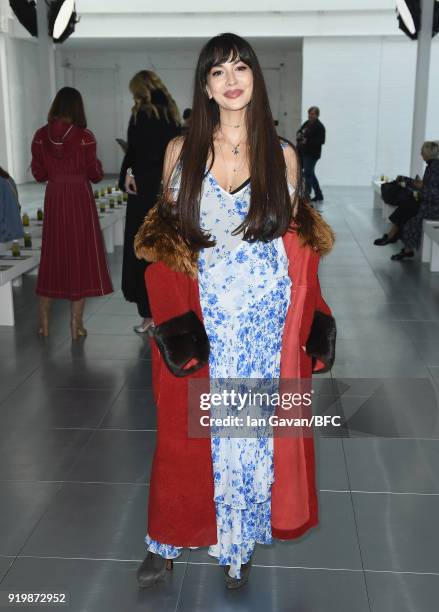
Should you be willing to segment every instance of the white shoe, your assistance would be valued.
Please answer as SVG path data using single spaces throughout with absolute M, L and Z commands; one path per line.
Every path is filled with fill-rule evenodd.
M 140 334 L 147 333 L 150 328 L 154 326 L 154 322 L 153 322 L 152 318 L 144 318 L 142 322 L 138 325 L 133 327 L 133 329 L 135 332 Z

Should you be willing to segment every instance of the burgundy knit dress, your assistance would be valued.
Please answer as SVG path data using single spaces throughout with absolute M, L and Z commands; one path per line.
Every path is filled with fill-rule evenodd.
M 96 156 L 96 141 L 91 131 L 74 126 L 62 121 L 56 120 L 37 130 L 32 143 L 32 174 L 38 182 L 47 182 L 44 204 L 44 216 L 41 258 L 36 291 L 39 296 L 76 300 L 87 297 L 110 294 L 113 290 L 94 198 L 90 182 L 99 182 L 103 176 L 101 163 Z

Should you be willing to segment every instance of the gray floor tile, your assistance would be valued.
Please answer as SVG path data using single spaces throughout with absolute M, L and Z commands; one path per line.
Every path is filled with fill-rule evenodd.
M 127 376 L 126 380 L 125 387 L 130 390 L 151 389 L 152 379 L 151 366 L 150 361 L 138 361 L 130 370 Z
M 416 572 L 430 572 L 439 573 L 439 532 L 437 528 L 437 519 L 439 512 L 439 496 L 363 493 L 353 493 L 354 506 L 358 528 L 364 568 L 370 570 Z
M 37 482 L 33 483 L 27 482 L 0 482 L 0 497 L 1 501 L 0 524 L 0 555 L 16 555 L 20 550 L 55 495 L 59 485 L 55 484 Z M 0 573 L 2 568 L 0 565 Z
M 328 438 L 318 437 L 315 441 L 316 444 L 315 449 L 317 461 L 317 481 L 319 489 L 336 490 L 346 491 L 349 490 L 346 467 L 341 438 Z
M 99 307 L 96 312 L 98 316 L 103 315 L 110 315 L 127 316 L 132 317 L 132 316 L 140 318 L 138 314 L 136 304 L 127 301 L 123 298 L 113 297 L 113 296 Z
M 367 439 L 357 438 L 343 440 L 348 466 L 348 471 L 352 490 L 367 491 L 409 493 L 434 493 L 439 494 L 439 440 L 375 439 Z
M 132 390 L 123 388 L 103 420 L 100 428 L 111 429 L 156 429 L 157 424 L 156 411 L 151 389 Z
M 391 438 L 439 438 L 439 390 L 435 388 L 432 379 L 404 379 L 385 378 L 381 379 L 337 379 L 336 383 L 343 389 L 344 384 L 349 387 L 346 391 L 342 390 L 340 400 L 345 421 L 345 426 L 351 435 L 384 437 Z
M 404 321 L 402 324 L 405 331 L 412 341 L 431 343 L 439 343 L 439 321 Z
M 193 565 L 189 563 L 184 581 L 177 612 L 203 612 L 207 610 L 214 612 L 228 612 L 257 610 L 275 612 L 297 611 L 328 612 L 365 612 L 369 611 L 363 576 L 363 572 L 350 572 L 289 569 L 274 567 L 267 568 L 254 566 L 251 571 L 249 582 L 238 591 L 230 591 L 225 588 L 223 571 L 218 567 L 211 565 Z
M 147 339 L 133 333 L 132 335 L 122 335 L 89 334 L 84 342 L 65 344 L 56 351 L 56 356 L 62 358 L 66 358 L 70 357 L 74 360 L 88 359 L 95 360 L 103 359 L 108 360 L 112 359 L 119 360 L 126 359 L 133 360 L 150 358 L 150 347 Z
M 137 588 L 136 577 L 137 563 L 107 561 L 55 559 L 18 558 L 2 585 L 2 589 L 39 592 L 53 592 L 55 586 L 57 592 L 69 592 L 69 603 L 65 608 L 70 612 L 141 612 L 175 612 L 176 606 L 186 568 L 186 563 L 174 564 L 174 570 L 168 573 L 164 582 L 152 589 L 142 590 Z M 37 610 L 46 608 L 33 606 L 25 609 Z M 57 606 L 56 609 L 63 610 L 64 606 Z
M 76 460 L 79 453 L 85 445 L 92 432 L 88 430 L 72 429 L 49 429 L 43 430 L 9 429 L 0 432 L 0 480 L 34 481 L 43 480 L 62 480 L 66 476 Z
M 155 446 L 155 432 L 145 431 L 97 430 L 93 434 L 75 466 L 68 475 L 68 480 L 75 481 L 145 483 L 149 481 L 152 459 Z
M 429 366 L 439 366 L 439 342 L 434 343 L 424 342 L 413 342 L 414 345 L 417 351 L 422 362 Z
M 24 555 L 49 557 L 53 556 L 100 559 L 141 560 L 147 555 L 144 540 L 146 530 L 147 500 L 148 487 L 146 485 L 65 483 L 56 498 L 23 549 Z
M 353 312 L 351 318 L 344 318 L 340 321 L 337 321 L 337 338 L 344 339 L 355 339 L 360 340 L 364 339 L 368 340 L 375 339 L 381 342 L 404 343 L 411 339 L 409 335 L 405 330 L 405 327 L 408 323 L 396 321 L 389 321 L 377 320 L 372 326 L 369 319 L 356 319 Z
M 116 396 L 116 391 L 111 389 L 65 389 L 35 388 L 30 392 L 29 387 L 20 387 L 7 398 L 0 406 L 0 427 L 25 428 L 39 429 L 72 427 L 73 428 L 90 428 L 97 427 L 105 414 L 109 409 Z
M 5 557 L 0 557 L 0 585 L 2 581 L 7 572 L 12 565 L 14 561 L 14 557 L 7 558 Z
M 365 575 L 372 612 L 435 612 L 439 598 L 439 576 L 431 575 L 378 573 L 366 571 Z
M 110 359 L 74 360 L 67 358 L 60 358 L 56 360 L 44 362 L 38 370 L 26 381 L 26 385 L 33 386 L 40 386 L 54 388 L 93 388 L 98 389 L 113 388 L 120 389 L 125 381 L 137 367 L 136 361 Z
M 130 315 L 122 315 L 102 314 L 99 312 L 92 315 L 87 319 L 87 328 L 90 334 L 125 335 L 133 333 L 132 328 L 139 323 L 139 316 L 134 313 Z

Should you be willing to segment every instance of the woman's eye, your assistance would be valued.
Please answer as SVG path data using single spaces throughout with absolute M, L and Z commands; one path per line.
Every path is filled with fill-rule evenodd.
M 222 74 L 222 71 L 220 70 L 215 70 L 212 72 L 212 76 L 218 76 Z
M 237 67 L 237 70 L 242 71 L 247 70 L 247 66 L 243 65 L 241 65 Z

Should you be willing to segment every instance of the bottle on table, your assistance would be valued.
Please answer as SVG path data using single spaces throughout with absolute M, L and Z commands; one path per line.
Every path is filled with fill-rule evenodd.
M 24 247 L 27 248 L 31 248 L 32 246 L 32 238 L 30 233 L 29 232 L 25 232 L 24 235 Z
M 40 207 L 37 211 L 37 221 L 43 221 L 43 211 Z
M 28 227 L 30 223 L 29 215 L 26 213 L 24 213 L 22 217 L 22 223 L 23 227 Z
M 12 245 L 12 256 L 15 257 L 19 257 L 20 255 L 20 247 L 18 241 L 19 240 L 13 240 Z

